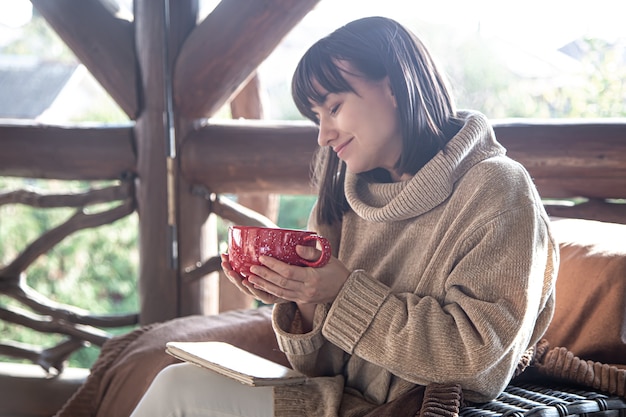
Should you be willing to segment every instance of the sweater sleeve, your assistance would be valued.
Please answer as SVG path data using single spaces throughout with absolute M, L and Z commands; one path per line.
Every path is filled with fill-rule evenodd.
M 293 303 L 281 303 L 274 306 L 272 317 L 272 323 L 279 347 L 286 355 L 292 367 L 309 376 L 330 376 L 339 374 L 346 358 L 344 352 L 324 339 L 322 332 L 322 327 L 328 312 L 328 305 L 317 305 L 313 321 L 313 328 L 309 333 L 292 333 L 297 316 L 297 305 Z
M 274 415 L 277 417 L 290 417 L 303 415 L 313 417 L 336 417 L 339 413 L 343 397 L 344 379 L 340 374 L 335 376 L 323 377 L 309 379 L 304 385 L 278 385 L 274 387 Z
M 381 307 L 390 293 L 390 288 L 370 277 L 362 270 L 355 270 L 350 275 L 340 293 L 333 304 L 331 317 L 326 324 L 324 330 L 336 345 L 347 352 L 352 353 L 356 345 L 370 325 Z

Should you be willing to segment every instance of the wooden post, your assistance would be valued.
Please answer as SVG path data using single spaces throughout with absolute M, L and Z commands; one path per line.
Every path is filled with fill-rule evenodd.
M 243 0 L 235 2 L 223 2 L 187 36 L 177 55 L 176 64 L 174 68 L 172 89 L 177 129 L 177 145 L 180 152 L 178 168 L 184 172 L 183 146 L 193 133 L 192 127 L 186 120 L 210 116 L 247 84 L 238 103 L 251 103 L 251 109 L 239 111 L 235 103 L 235 116 L 260 118 L 262 114 L 256 81 L 253 75 L 256 67 L 269 54 L 282 38 L 320 0 Z M 177 182 L 177 210 L 180 262 L 183 269 L 192 266 L 201 260 L 217 254 L 215 243 L 216 230 L 215 223 L 210 221 L 202 227 L 207 215 L 207 201 L 189 193 L 194 183 L 193 179 L 180 175 Z M 204 312 L 216 313 L 225 309 L 251 306 L 247 300 L 238 300 L 236 304 L 220 307 L 219 284 L 219 274 L 213 273 L 204 279 L 209 291 L 204 304 Z M 193 314 L 196 303 L 195 294 L 202 293 L 199 280 L 193 283 L 182 285 L 180 315 Z M 209 156 L 205 153 L 196 156 L 201 160 Z
M 205 280 L 197 280 L 190 282 L 182 281 L 182 271 L 204 260 L 208 255 L 206 248 L 206 235 L 203 227 L 210 213 L 210 206 L 207 201 L 191 193 L 192 184 L 180 175 L 180 160 L 179 153 L 181 146 L 188 134 L 193 128 L 193 121 L 183 117 L 172 96 L 174 79 L 173 69 L 177 58 L 190 33 L 195 29 L 198 12 L 198 0 L 169 0 L 169 41 L 168 68 L 170 68 L 170 108 L 174 128 L 172 140 L 175 144 L 176 151 L 175 156 L 170 158 L 171 168 L 169 175 L 172 198 L 169 209 L 170 215 L 176 226 L 177 252 L 178 259 L 177 266 L 179 291 L 177 307 L 177 316 L 182 316 L 207 313 L 207 305 L 206 301 L 207 289 Z
M 259 79 L 257 73 L 249 79 L 245 86 L 230 103 L 232 119 L 263 119 L 263 105 L 261 97 L 261 91 Z M 228 281 L 224 274 L 220 272 L 219 276 L 219 290 L 218 311 L 221 312 L 235 309 L 248 308 L 252 307 L 254 303 L 254 299 L 250 296 L 244 294 Z M 276 194 L 271 194 L 264 192 L 257 193 L 245 193 L 237 195 L 238 203 L 267 217 L 275 223 L 278 216 L 278 208 L 279 196 Z
M 179 272 L 182 263 L 189 260 L 179 258 L 179 246 L 190 247 L 188 239 L 179 239 L 178 219 L 182 215 L 177 210 L 180 202 L 176 132 L 185 129 L 184 123 L 177 122 L 171 98 L 173 60 L 188 31 L 195 23 L 196 0 L 176 0 L 176 8 L 172 9 L 166 1 L 135 0 L 136 47 L 142 96 L 140 101 L 143 105 L 136 121 L 135 133 L 137 144 L 137 164 L 138 178 L 137 191 L 140 237 L 140 266 L 139 287 L 141 303 L 141 323 L 148 323 L 165 320 L 185 314 L 202 312 L 201 291 L 191 300 L 187 291 L 182 291 Z M 197 213 L 196 207 L 191 207 L 188 212 Z M 198 230 L 202 224 L 194 224 Z

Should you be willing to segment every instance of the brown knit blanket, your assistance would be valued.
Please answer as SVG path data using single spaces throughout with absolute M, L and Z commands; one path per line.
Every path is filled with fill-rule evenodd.
M 263 307 L 257 309 L 226 312 L 218 315 L 204 316 L 189 316 L 143 327 L 124 335 L 113 338 L 106 342 L 86 381 L 54 417 L 124 417 L 130 414 L 160 369 L 179 361 L 165 353 L 165 343 L 172 340 L 183 341 L 207 341 L 211 340 L 224 341 L 279 363 L 288 364 L 285 356 L 278 349 L 270 321 L 271 307 Z
M 130 414 L 156 374 L 166 366 L 177 361 L 164 352 L 165 342 L 172 340 L 189 341 L 212 340 L 226 341 L 280 363 L 287 363 L 284 355 L 278 351 L 269 320 L 270 308 L 223 313 L 218 316 L 192 316 L 143 327 L 127 334 L 112 339 L 105 344 L 85 383 L 54 417 L 124 417 Z M 563 347 L 550 348 L 548 342 L 543 340 L 534 348 L 525 353 L 515 375 L 530 374 L 540 382 L 548 380 L 579 384 L 600 391 L 626 398 L 626 369 L 595 362 L 582 360 Z M 411 416 L 422 417 L 450 417 L 458 415 L 463 404 L 462 392 L 458 384 L 432 384 L 426 387 L 417 386 L 395 400 L 364 412 L 363 417 Z
M 560 382 L 575 384 L 587 387 L 626 399 L 626 366 L 616 365 L 610 365 L 588 360 L 583 360 L 564 347 L 549 348 L 549 343 L 543 339 L 537 346 L 536 353 L 531 363 L 541 376 Z

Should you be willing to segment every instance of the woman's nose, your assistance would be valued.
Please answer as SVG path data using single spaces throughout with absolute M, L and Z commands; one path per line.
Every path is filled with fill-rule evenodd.
M 337 137 L 337 132 L 335 128 L 329 123 L 324 121 L 320 121 L 319 125 L 318 138 L 318 142 L 319 146 L 323 147 L 325 146 L 329 146 L 332 141 Z

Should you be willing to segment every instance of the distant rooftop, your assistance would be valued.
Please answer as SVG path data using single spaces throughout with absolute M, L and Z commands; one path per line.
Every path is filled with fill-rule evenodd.
M 43 61 L 30 57 L 0 56 L 0 98 L 0 118 L 29 119 L 34 119 L 46 110 L 53 102 L 67 83 L 76 69 L 78 65 L 64 63 Z

